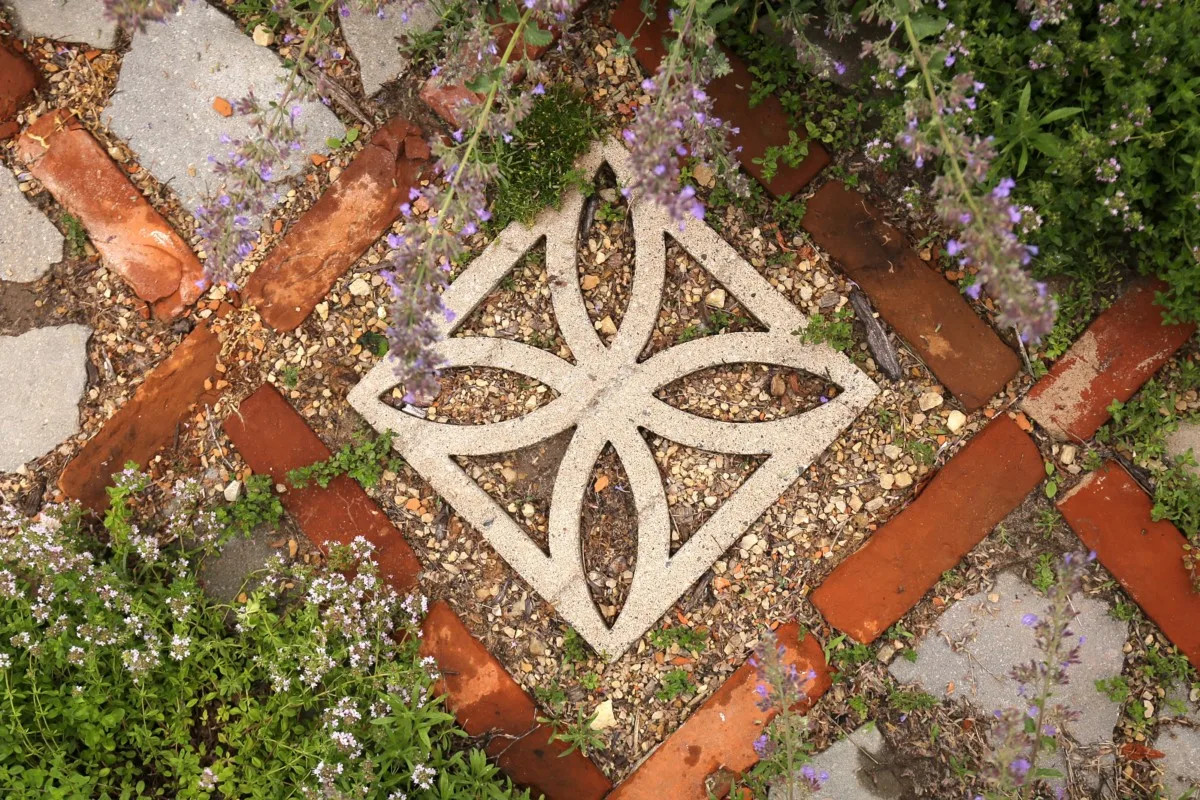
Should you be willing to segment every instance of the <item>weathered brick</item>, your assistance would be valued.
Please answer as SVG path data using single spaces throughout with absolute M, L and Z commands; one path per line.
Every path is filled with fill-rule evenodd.
M 942 383 L 955 395 L 968 411 L 982 407 L 1015 376 L 1021 365 L 1015 353 L 1001 341 L 992 328 L 974 312 L 957 289 L 916 256 L 903 233 L 887 223 L 862 194 L 846 188 L 840 181 L 830 181 L 809 199 L 802 225 L 813 238 L 868 295 L 883 318 L 911 345 Z
M 819 142 L 808 138 L 803 123 L 794 124 L 774 93 L 766 96 L 758 105 L 751 107 L 750 99 L 753 76 L 743 61 L 727 49 L 723 48 L 731 69 L 730 73 L 712 81 L 706 90 L 711 95 L 715 114 L 739 129 L 732 137 L 732 144 L 742 148 L 739 156 L 742 166 L 775 197 L 791 196 L 808 184 L 830 160 L 829 154 Z M 622 0 L 612 14 L 612 25 L 623 35 L 634 40 L 637 59 L 647 74 L 654 73 L 666 52 L 664 38 L 670 35 L 669 12 L 671 5 L 667 0 L 658 0 L 656 18 L 646 20 L 641 8 L 641 0 Z M 779 162 L 777 172 L 770 181 L 765 180 L 761 165 L 754 162 L 764 156 L 768 148 L 787 146 L 791 132 L 808 141 L 808 154 L 795 168 Z
M 175 440 L 178 431 L 189 426 L 188 411 L 195 405 L 216 400 L 205 388 L 205 381 L 214 377 L 221 347 L 218 337 L 207 323 L 197 326 L 166 359 L 152 370 L 130 398 L 83 447 L 63 471 L 59 479 L 59 487 L 67 496 L 78 500 L 86 507 L 102 512 L 109 505 L 105 488 L 111 484 L 111 475 L 123 469 L 126 463 L 132 461 L 144 468 L 157 453 Z
M 421 654 L 433 657 L 442 676 L 437 689 L 446 696 L 447 708 L 454 714 L 460 726 L 471 736 L 494 735 L 485 748 L 505 773 L 516 783 L 543 795 L 548 800 L 600 800 L 611 788 L 611 783 L 595 765 L 578 751 L 563 755 L 568 747 L 560 741 L 550 742 L 551 728 L 538 724 L 536 706 L 523 689 L 510 677 L 505 669 L 467 629 L 445 602 L 439 601 L 432 606 L 423 626 Z
M 152 303 L 157 317 L 175 318 L 199 298 L 209 284 L 198 258 L 104 151 L 103 147 L 67 111 L 59 110 L 39 116 L 18 140 L 16 151 L 32 173 L 70 213 L 78 217 L 108 267 L 121 276 L 142 300 Z
M 430 151 L 416 127 L 397 116 L 380 129 L 321 198 L 294 225 L 253 274 L 247 285 L 247 300 L 256 306 L 265 321 L 278 330 L 291 330 L 301 324 L 342 275 L 386 231 L 400 214 L 399 208 L 425 168 Z
M 1142 280 L 1136 282 L 1108 309 L 1099 316 L 1041 380 L 1030 390 L 1023 403 L 1024 410 L 1052 436 L 1073 441 L 1088 440 L 1109 418 L 1108 408 L 1114 400 L 1127 401 L 1197 330 L 1194 324 L 1163 325 L 1162 308 L 1154 302 L 1155 293 L 1166 288 L 1160 281 Z
M 1058 508 L 1083 543 L 1097 554 L 1098 559 L 1149 617 L 1196 668 L 1200 670 L 1200 595 L 1194 589 L 1183 561 L 1185 538 L 1169 521 L 1153 521 L 1151 517 L 1152 500 L 1116 462 L 1110 461 L 1099 470 L 1088 475 L 1059 501 Z
M 353 478 L 342 474 L 323 488 L 313 483 L 304 488 L 289 487 L 280 497 L 284 507 L 299 527 L 312 542 L 325 551 L 333 544 L 348 544 L 360 535 L 375 545 L 374 556 L 381 574 L 400 593 L 416 588 L 420 564 L 409 544 L 384 513 Z M 274 483 L 287 485 L 286 476 L 290 470 L 328 459 L 332 453 L 300 416 L 272 385 L 264 384 L 243 402 L 223 423 L 224 430 L 254 473 L 270 475 Z
M 1033 440 L 1008 416 L 999 416 L 944 465 L 916 500 L 872 535 L 863 547 L 840 564 L 810 598 L 829 624 L 863 643 L 871 642 L 912 608 L 946 571 L 952 568 L 1045 478 L 1043 460 Z
M 22 56 L 0 43 L 0 142 L 16 134 L 19 128 L 14 120 L 18 111 L 30 97 L 38 84 L 38 74 L 32 65 Z
M 652 753 L 648 759 L 609 795 L 610 800 L 708 800 L 706 782 L 720 770 L 741 774 L 759 761 L 752 744 L 775 715 L 775 710 L 763 712 L 757 705 L 755 669 L 746 662 L 673 733 Z M 830 687 L 830 677 L 820 643 L 810 633 L 799 638 L 799 627 L 792 622 L 776 631 L 780 643 L 786 647 L 785 661 L 796 665 L 801 674 L 811 670 L 816 675 L 804 686 L 811 705 Z

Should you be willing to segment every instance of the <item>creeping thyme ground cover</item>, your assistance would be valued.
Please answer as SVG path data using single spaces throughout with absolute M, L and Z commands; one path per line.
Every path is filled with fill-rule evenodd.
M 101 530 L 91 531 L 75 509 L 49 506 L 34 520 L 0 507 L 0 735 L 0 795 L 6 799 L 111 797 L 468 799 L 497 800 L 518 796 L 480 751 L 463 747 L 462 733 L 430 692 L 432 667 L 417 655 L 423 600 L 400 597 L 377 580 L 368 542 L 359 540 L 329 563 L 350 572 L 276 565 L 244 602 L 229 607 L 206 598 L 196 578 L 196 567 L 226 532 L 213 510 L 200 507 L 197 485 L 183 482 L 164 497 L 138 472 L 126 469 L 109 491 L 113 502 Z

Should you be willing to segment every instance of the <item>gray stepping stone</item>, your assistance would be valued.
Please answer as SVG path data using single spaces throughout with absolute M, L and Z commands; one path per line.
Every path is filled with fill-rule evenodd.
M 1165 450 L 1167 454 L 1172 460 L 1176 457 L 1182 456 L 1190 451 L 1196 464 L 1188 468 L 1195 476 L 1200 477 L 1200 423 L 1183 423 L 1167 437 Z
M 1167 797 L 1172 799 L 1182 797 L 1190 790 L 1196 790 L 1200 797 L 1200 728 L 1172 725 L 1164 729 L 1158 736 L 1154 746 L 1165 755 L 1160 762 L 1164 771 L 1162 782 Z
M 341 20 L 342 31 L 351 52 L 359 63 L 362 85 L 367 96 L 373 95 L 387 82 L 402 74 L 408 69 L 409 60 L 399 52 L 399 39 L 407 34 L 422 33 L 432 29 L 439 20 L 439 15 L 430 3 L 424 3 L 404 15 L 396 7 L 385 6 L 383 18 L 374 12 L 353 7 L 349 15 Z
M 828 777 L 817 793 L 817 797 L 830 800 L 899 800 L 904 790 L 902 782 L 890 765 L 890 757 L 883 737 L 875 724 L 866 724 L 815 756 L 810 765 L 818 774 L 827 773 Z M 788 800 L 787 786 L 777 783 L 770 789 L 769 800 Z M 799 791 L 793 795 L 800 798 L 809 796 Z
M 118 27 L 116 22 L 105 17 L 103 0 L 9 0 L 8 4 L 13 10 L 17 27 L 28 36 L 37 36 L 65 42 L 84 42 L 97 48 L 110 49 L 115 47 Z
M 992 590 L 972 595 L 954 604 L 916 647 L 917 661 L 898 660 L 888 668 L 896 679 L 905 683 L 917 683 L 942 698 L 966 699 L 984 713 L 1029 703 L 1020 697 L 1017 682 L 1008 675 L 1014 667 L 1038 658 L 1033 629 L 1022 624 L 1024 614 L 1045 615 L 1049 602 L 1015 574 L 1003 573 Z M 1080 654 L 1081 663 L 1069 669 L 1069 685 L 1057 688 L 1052 702 L 1063 703 L 1081 714 L 1080 718 L 1065 727 L 1082 746 L 1111 741 L 1121 708 L 1096 689 L 1094 681 L 1111 678 L 1121 673 L 1124 659 L 1123 648 L 1127 638 L 1127 625 L 1109 617 L 1107 605 L 1091 598 L 1075 597 L 1074 603 L 1079 615 L 1070 627 L 1076 635 L 1087 637 Z M 953 651 L 948 641 L 960 645 Z
M 252 92 L 264 105 L 277 97 L 287 72 L 279 58 L 269 49 L 255 44 L 230 18 L 200 0 L 186 0 L 179 13 L 163 24 L 153 24 L 133 38 L 131 48 L 124 58 L 117 86 L 105 116 L 111 116 L 110 129 L 132 146 L 142 166 L 173 188 L 187 208 L 194 210 L 206 194 L 220 185 L 208 156 L 224 157 L 230 148 L 219 141 L 222 134 L 241 138 L 252 134 L 248 118 L 239 116 L 223 117 L 212 107 L 218 97 L 233 103 Z M 304 129 L 301 151 L 291 154 L 285 174 L 295 174 L 312 152 L 327 152 L 326 138 L 343 136 L 345 129 L 333 113 L 320 102 L 303 103 L 298 122 Z
M 254 575 L 265 569 L 269 560 L 276 555 L 281 555 L 280 549 L 271 546 L 270 542 L 281 537 L 279 530 L 272 526 L 260 526 L 248 537 L 235 535 L 221 547 L 219 553 L 204 560 L 199 573 L 201 584 L 208 595 L 221 602 L 233 602 L 242 591 L 250 592 L 261 583 L 261 576 Z
M 15 337 L 0 337 L 0 385 L 5 388 L 0 394 L 0 472 L 12 472 L 29 461 L 45 454 L 79 430 L 79 403 L 86 386 L 86 343 L 91 331 L 85 326 L 72 324 L 63 326 L 37 329 Z
M 23 282 L 35 281 L 47 272 L 50 266 L 62 260 L 64 237 L 42 212 L 32 205 L 21 192 L 16 178 L 6 169 L 0 169 L 0 280 Z

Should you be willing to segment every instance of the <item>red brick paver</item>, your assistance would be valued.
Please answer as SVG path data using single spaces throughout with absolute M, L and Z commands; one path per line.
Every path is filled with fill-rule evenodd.
M 707 700 L 634 772 L 608 797 L 612 800 L 707 800 L 706 780 L 720 769 L 742 774 L 758 761 L 752 743 L 773 717 L 775 712 L 763 712 L 757 706 L 755 669 L 747 663 L 739 667 L 714 694 Z M 820 644 L 812 634 L 799 639 L 798 625 L 791 623 L 780 628 L 775 634 L 787 649 L 786 661 L 795 664 L 802 673 L 812 669 L 816 676 L 804 687 L 812 703 L 830 687 L 830 677 Z
M 862 643 L 871 642 L 912 608 L 946 571 L 953 567 L 1045 478 L 1043 460 L 1033 440 L 1009 417 L 1002 415 L 988 425 L 939 471 L 916 500 L 881 528 L 857 552 L 843 562 L 812 595 L 812 601 L 831 625 Z
M 18 140 L 17 153 L 31 171 L 69 212 L 78 217 L 109 268 L 120 274 L 141 299 L 153 304 L 156 316 L 169 319 L 178 316 L 200 296 L 208 284 L 198 258 L 108 156 L 101 145 L 67 112 L 60 110 L 40 116 Z
M 1200 596 L 1193 589 L 1188 572 L 1182 561 L 1185 538 L 1170 522 L 1151 520 L 1152 500 L 1117 463 L 1111 461 L 1099 470 L 1088 475 L 1059 501 L 1058 508 L 1071 527 L 1087 547 L 1096 552 L 1099 560 L 1134 600 L 1196 668 L 1200 670 Z
M 1111 307 L 1100 315 L 1042 379 L 1031 390 L 1023 402 L 1024 411 L 1056 438 L 1082 441 L 1090 438 L 1109 418 L 1108 408 L 1114 400 L 1126 401 L 1195 333 L 1196 325 L 1162 325 L 1162 308 L 1154 302 L 1155 292 L 1167 288 L 1160 281 L 1143 280 L 1136 283 Z
M 847 188 L 839 181 L 831 181 L 810 198 L 801 224 L 813 238 L 868 295 L 883 318 L 914 348 L 932 371 L 969 411 L 983 407 L 1021 368 L 1017 356 L 974 311 L 953 285 L 923 262 L 908 245 L 904 234 L 884 221 L 880 212 L 868 204 L 864 196 Z
M 144 468 L 155 455 L 175 439 L 179 428 L 188 424 L 184 417 L 192 406 L 213 398 L 206 393 L 205 382 L 215 376 L 221 345 L 216 334 L 206 322 L 196 327 L 169 356 L 149 373 L 130 399 L 109 419 L 66 467 L 59 478 L 59 487 L 68 496 L 97 511 L 107 508 L 108 500 L 105 488 L 111 484 L 111 475 L 123 469 L 126 463 L 132 461 Z
M 332 544 L 349 544 L 356 536 L 362 536 L 376 546 L 374 555 L 382 574 L 401 594 L 416 588 L 420 564 L 408 543 L 383 512 L 354 479 L 342 474 L 323 489 L 314 483 L 302 489 L 289 487 L 285 476 L 290 470 L 328 459 L 332 453 L 304 420 L 272 385 L 265 384 L 241 403 L 238 411 L 227 417 L 223 425 L 225 431 L 252 470 L 257 473 L 270 475 L 275 483 L 288 486 L 280 498 L 285 508 L 308 538 L 324 550 Z
M 18 133 L 19 127 L 15 121 L 16 113 L 32 94 L 38 83 L 38 74 L 32 65 L 22 56 L 12 51 L 4 45 L 0 45 L 0 142 Z
M 807 185 L 830 160 L 829 154 L 819 142 L 808 139 L 808 154 L 797 167 L 790 167 L 780 161 L 776 174 L 769 182 L 764 179 L 761 165 L 753 162 L 764 155 L 768 147 L 788 145 L 792 130 L 803 140 L 808 138 L 803 125 L 793 125 L 778 98 L 772 93 L 755 106 L 749 106 L 753 78 L 745 63 L 731 52 L 725 50 L 731 69 L 730 73 L 711 82 L 707 90 L 712 97 L 715 114 L 740 130 L 732 139 L 733 144 L 742 148 L 739 157 L 743 167 L 775 197 L 791 196 Z M 658 0 L 656 19 L 643 21 L 642 0 L 623 0 L 613 13 L 612 24 L 622 35 L 633 39 L 638 60 L 647 74 L 654 73 L 665 54 L 664 36 L 670 33 L 668 14 L 671 4 L 665 0 Z
M 248 300 L 257 306 L 264 320 L 277 330 L 292 330 L 303 322 L 339 278 L 392 224 L 428 161 L 430 150 L 419 129 L 397 116 L 380 129 L 326 193 L 297 222 L 254 273 L 247 285 Z
M 486 749 L 513 781 L 545 796 L 546 800 L 600 800 L 611 788 L 611 783 L 595 765 L 578 751 L 562 756 L 567 746 L 561 742 L 550 742 L 551 728 L 537 723 L 537 711 L 533 701 L 478 640 L 474 638 L 448 605 L 441 601 L 433 605 L 423 625 L 421 654 L 434 657 L 442 676 L 438 689 L 446 695 L 447 708 L 454 713 L 460 726 L 471 736 L 494 735 Z

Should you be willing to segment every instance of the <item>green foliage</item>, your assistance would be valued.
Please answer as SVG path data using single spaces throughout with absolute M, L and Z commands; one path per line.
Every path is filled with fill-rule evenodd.
M 71 214 L 64 212 L 60 219 L 71 257 L 80 258 L 86 255 L 87 234 L 80 220 Z
M 1117 600 L 1109 612 L 1110 617 L 1118 621 L 1125 622 L 1130 622 L 1136 620 L 1140 614 L 1138 607 L 1134 604 L 1125 602 L 1121 600 Z
M 672 644 L 678 645 L 681 650 L 692 652 L 703 652 L 707 644 L 708 634 L 707 630 L 690 628 L 682 625 L 668 628 L 652 630 L 649 634 L 649 639 L 652 646 L 661 650 L 668 650 Z
M 299 382 L 299 369 L 294 365 L 289 365 L 281 371 L 280 377 L 286 388 L 295 388 Z
M 1044 461 L 1044 470 L 1047 477 L 1043 485 L 1044 494 L 1047 498 L 1052 499 L 1058 494 L 1058 480 L 1054 463 L 1050 461 Z
M 873 654 L 869 646 L 859 643 L 848 642 L 846 634 L 841 634 L 828 640 L 824 646 L 824 652 L 827 663 L 835 670 L 834 682 L 843 682 L 862 665 L 872 660 Z
M 663 678 L 660 688 L 656 691 L 655 695 L 660 701 L 669 702 L 682 695 L 695 693 L 697 689 L 696 685 L 692 682 L 690 674 L 686 669 L 676 668 L 667 673 Z
M 480 751 L 466 748 L 465 735 L 432 695 L 432 681 L 419 656 L 419 616 L 394 594 L 373 590 L 375 569 L 362 542 L 352 545 L 357 577 L 315 572 L 304 565 L 268 575 L 245 603 L 232 607 L 209 600 L 196 579 L 194 562 L 212 550 L 184 551 L 178 543 L 220 539 L 195 484 L 162 498 L 135 469 L 117 475 L 102 529 L 84 530 L 81 514 L 63 507 L 48 507 L 34 521 L 0 510 L 0 708 L 0 796 L 7 798 L 167 797 L 196 800 L 312 795 L 381 798 L 399 791 L 414 799 L 513 797 L 514 791 Z
M 373 439 L 359 435 L 355 435 L 355 441 L 342 447 L 340 451 L 324 461 L 291 470 L 287 475 L 288 481 L 297 488 L 303 488 L 313 481 L 323 488 L 340 475 L 347 474 L 365 487 L 370 488 L 378 484 L 384 471 L 392 465 L 392 442 L 394 433 L 387 431 Z
M 584 640 L 572 627 L 568 627 L 564 633 L 563 650 L 563 660 L 569 664 L 586 662 L 588 655 L 588 646 Z
M 609 224 L 623 221 L 626 215 L 625 211 L 620 205 L 604 201 L 599 204 L 596 213 L 596 219 Z
M 344 136 L 340 138 L 336 137 L 328 137 L 326 141 L 327 147 L 333 150 L 352 144 L 357 141 L 360 135 L 360 130 L 356 127 L 349 127 Z
M 888 695 L 888 703 L 894 709 L 903 713 L 910 713 L 932 709 L 939 704 L 938 698 L 922 691 L 905 689 L 893 689 Z
M 811 344 L 826 344 L 838 351 L 844 352 L 853 345 L 853 328 L 854 312 L 848 307 L 843 307 L 829 316 L 817 314 L 810 317 L 808 326 L 796 332 L 803 342 Z
M 248 536 L 259 525 L 276 525 L 284 513 L 283 505 L 275 493 L 272 479 L 266 475 L 252 475 L 244 483 L 237 499 L 232 503 L 218 506 L 214 511 L 218 523 L 233 532 Z
M 1046 595 L 1057 582 L 1056 565 L 1056 560 L 1054 556 L 1048 553 L 1043 553 L 1038 558 L 1034 566 L 1034 574 L 1031 582 L 1037 591 Z
M 916 440 L 905 441 L 905 447 L 918 463 L 925 466 L 932 466 L 936 460 L 936 451 L 934 446 L 931 442 Z
M 1040 271 L 1085 276 L 1131 267 L 1163 277 L 1169 286 L 1164 298 L 1171 317 L 1200 320 L 1200 265 L 1195 231 L 1200 230 L 1200 41 L 1200 5 L 1188 2 L 1144 4 L 1135 0 L 1117 0 L 1105 6 L 1120 17 L 1117 25 L 1101 22 L 1100 0 L 1077 0 L 1063 23 L 1030 30 L 1028 15 L 1018 12 L 1009 0 L 948 0 L 944 15 L 956 25 L 976 80 L 987 84 L 972 133 L 995 137 L 1002 156 L 991 177 L 1023 173 L 1016 200 L 1033 206 L 1042 225 L 1028 237 L 1041 250 L 1035 265 Z M 1114 158 L 1121 167 L 1113 182 L 1099 181 L 1097 170 Z
M 540 704 L 556 713 L 564 706 L 568 699 L 567 694 L 560 684 L 555 681 L 546 686 L 536 686 L 533 691 L 536 699 Z
M 1111 678 L 1105 679 L 1099 679 L 1095 681 L 1095 687 L 1097 691 L 1104 695 L 1111 701 L 1115 703 L 1122 704 L 1127 700 L 1130 695 L 1130 688 L 1128 682 L 1123 676 L 1118 675 Z
M 571 167 L 601 133 L 600 118 L 582 96 L 570 88 L 559 86 L 547 89 L 544 95 L 537 97 L 529 114 L 517 127 L 511 142 L 494 141 L 481 146 L 480 157 L 484 163 L 494 163 L 498 168 L 498 177 L 492 188 L 493 213 L 492 226 L 500 230 L 514 220 L 529 224 L 543 208 L 557 205 L 563 192 L 582 178 Z
M 386 356 L 390 346 L 386 336 L 376 331 L 365 331 L 355 342 L 379 358 Z
M 596 691 L 599 687 L 601 683 L 601 678 L 599 674 L 594 672 L 588 672 L 581 675 L 579 678 L 580 685 L 585 689 L 589 691 Z
M 281 15 L 276 5 L 276 0 L 238 0 L 232 7 L 232 12 L 248 34 L 259 24 L 273 31 L 279 31 L 285 18 L 293 18 L 298 15 L 308 18 L 314 17 L 324 4 L 318 0 L 286 0 L 285 6 L 289 9 L 285 15 Z M 319 22 L 321 32 L 327 36 L 333 31 L 334 26 L 328 16 L 322 16 Z
M 592 753 L 607 748 L 607 743 L 603 737 L 602 732 L 591 727 L 591 723 L 595 720 L 595 715 L 586 716 L 582 710 L 577 710 L 577 720 L 565 723 L 549 718 L 538 718 L 542 724 L 551 724 L 555 726 L 549 741 L 560 741 L 569 745 L 558 757 L 564 757 L 577 750 L 586 757 Z

